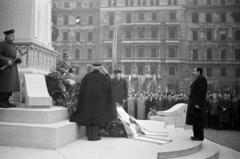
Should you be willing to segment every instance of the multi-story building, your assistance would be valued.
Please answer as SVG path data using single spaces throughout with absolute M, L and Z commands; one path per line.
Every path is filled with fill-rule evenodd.
M 186 87 L 181 87 L 182 80 L 181 78 L 181 70 L 180 68 L 185 66 L 185 33 L 186 29 L 185 20 L 185 0 L 171 0 L 167 1 L 157 0 L 101 0 L 100 49 L 99 57 L 105 64 L 109 72 L 112 72 L 112 56 L 116 54 L 117 68 L 122 70 L 124 78 L 127 78 L 130 83 L 131 88 L 136 91 L 146 90 L 153 91 L 169 91 L 173 92 L 178 91 L 183 91 Z M 117 39 L 115 40 L 115 34 Z
M 100 57 L 98 57 L 99 45 L 99 35 L 100 13 L 100 0 L 52 0 L 52 17 L 53 31 L 52 36 L 53 46 L 55 50 L 59 52 L 61 57 L 63 52 L 68 52 L 71 56 L 70 60 L 72 65 L 76 67 L 75 73 L 79 81 L 83 75 L 91 71 L 91 67 L 88 66 L 94 61 Z
M 188 66 L 190 72 L 194 66 L 202 66 L 204 69 L 204 73 L 207 77 L 208 81 L 208 92 L 226 92 L 233 93 L 236 88 L 236 86 L 240 87 L 240 20 L 239 16 L 240 0 L 188 0 L 186 7 L 186 26 L 187 34 L 186 38 L 187 42 L 186 49 L 186 58 L 189 59 Z M 188 80 L 193 81 L 191 78 Z

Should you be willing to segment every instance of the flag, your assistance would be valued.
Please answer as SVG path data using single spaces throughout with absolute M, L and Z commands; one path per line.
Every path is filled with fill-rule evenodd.
M 117 65 L 117 60 L 116 62 L 117 56 L 117 26 L 116 24 L 113 36 L 113 40 L 112 51 L 112 69 L 115 70 Z

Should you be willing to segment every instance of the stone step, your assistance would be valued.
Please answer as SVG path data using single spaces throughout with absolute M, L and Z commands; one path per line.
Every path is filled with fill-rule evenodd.
M 0 133 L 1 131 L 0 140 L 0 145 L 3 146 L 29 147 L 33 148 L 48 149 L 56 149 L 66 145 L 67 144 L 72 142 L 86 135 L 86 127 L 77 125 L 76 123 L 69 122 L 69 119 L 64 121 L 48 124 L 36 124 L 30 123 L 8 122 L 0 122 Z
M 236 151 L 223 146 L 219 145 L 215 143 L 219 150 L 219 158 L 217 159 L 239 159 L 240 157 L 240 153 Z
M 217 146 L 209 142 L 205 141 L 203 141 L 202 145 L 202 149 L 199 151 L 193 154 L 186 156 L 174 158 L 177 159 L 218 159 L 219 155 L 219 151 Z
M 38 123 L 45 124 L 57 122 L 61 121 L 66 120 L 69 118 L 69 113 L 67 108 L 65 108 L 58 106 L 51 106 L 50 108 L 38 109 L 29 109 L 23 106 L 19 106 L 15 108 L 0 108 L 0 121 L 3 122 L 10 122 L 29 123 Z

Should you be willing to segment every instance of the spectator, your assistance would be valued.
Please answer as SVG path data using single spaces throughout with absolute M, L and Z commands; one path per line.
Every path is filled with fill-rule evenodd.
M 218 117 L 219 111 L 219 103 L 217 95 L 215 95 L 214 97 L 213 95 L 213 100 L 210 101 L 210 115 L 211 125 L 212 129 L 217 129 L 218 127 L 218 121 L 219 115 Z
M 220 100 L 219 107 L 219 125 L 218 130 L 227 130 L 229 129 L 230 117 L 231 103 L 228 99 L 228 95 L 225 93 L 222 100 Z

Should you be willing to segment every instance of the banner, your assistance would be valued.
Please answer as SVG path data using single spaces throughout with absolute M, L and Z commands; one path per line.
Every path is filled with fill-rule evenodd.
M 112 52 L 112 69 L 115 70 L 117 65 L 117 60 L 116 62 L 117 56 L 117 26 L 116 24 L 113 36 Z

